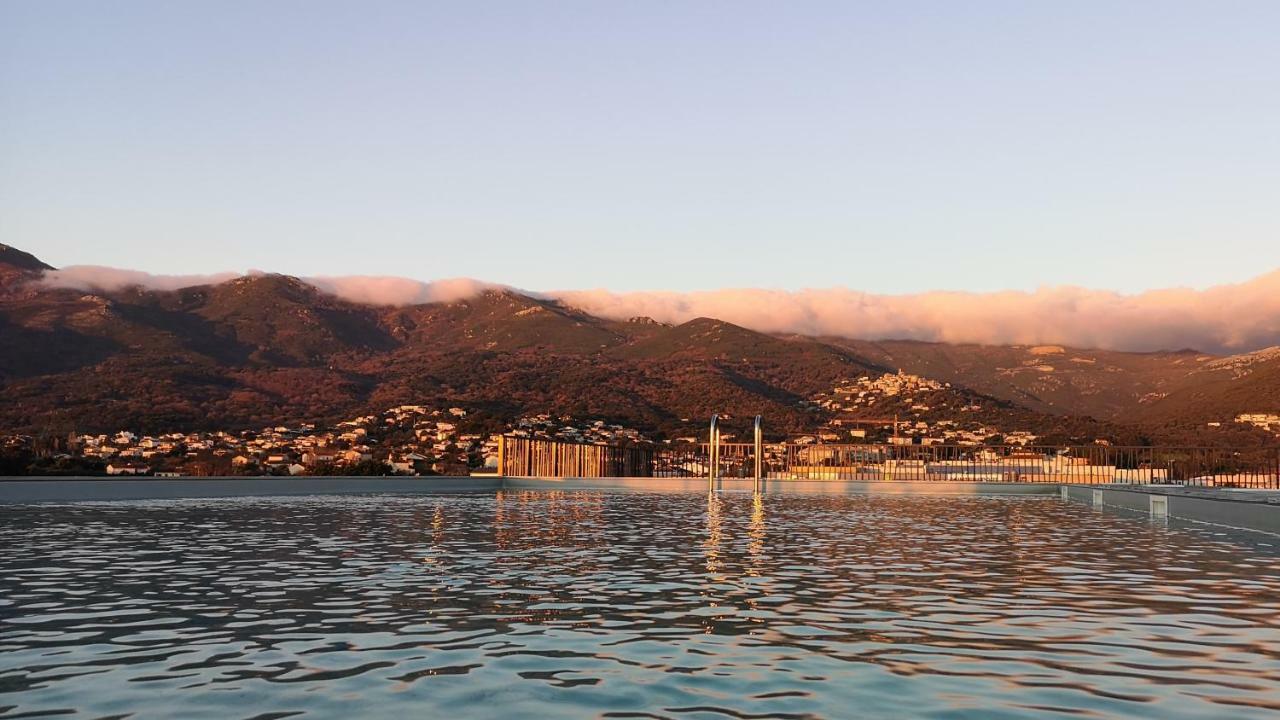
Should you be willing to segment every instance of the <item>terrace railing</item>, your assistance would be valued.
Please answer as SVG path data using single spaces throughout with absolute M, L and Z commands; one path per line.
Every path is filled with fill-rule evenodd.
M 713 484 L 722 479 L 895 481 L 939 482 L 944 481 L 1029 482 L 1088 484 L 1166 484 L 1207 487 L 1280 488 L 1280 447 L 1243 448 L 1076 446 L 1016 446 L 705 442 L 665 446 L 643 444 L 615 446 L 507 436 L 500 440 L 500 473 L 509 476 L 542 477 L 660 477 L 709 478 Z M 709 440 L 720 436 L 712 431 Z
M 1280 488 L 1280 448 L 1125 447 L 1091 445 L 1062 447 L 841 444 L 811 444 L 779 443 L 763 445 L 760 461 L 763 477 L 768 480 L 804 480 L 1046 482 L 1084 484 L 1167 484 L 1208 487 Z M 660 448 L 654 453 L 653 468 L 656 477 L 709 477 L 711 468 L 710 447 L 704 443 Z M 754 478 L 756 453 L 754 443 L 721 443 L 718 449 L 717 478 Z
M 1280 448 L 1122 447 L 1097 445 L 1037 447 L 1011 445 L 991 446 L 947 445 L 839 444 L 764 443 L 761 462 L 765 479 L 804 480 L 1045 482 L 1087 484 L 1170 484 L 1213 487 L 1280 488 Z M 654 468 L 658 476 L 708 476 L 708 444 L 694 444 L 658 450 Z M 721 443 L 718 449 L 718 478 L 748 478 L 754 476 L 755 445 L 748 443 Z

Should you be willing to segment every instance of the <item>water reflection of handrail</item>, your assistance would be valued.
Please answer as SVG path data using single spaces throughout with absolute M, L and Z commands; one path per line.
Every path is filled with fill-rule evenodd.
M 763 466 L 763 450 L 762 415 L 756 415 L 754 419 L 754 431 L 753 435 L 754 443 L 754 492 L 758 494 L 762 488 Z

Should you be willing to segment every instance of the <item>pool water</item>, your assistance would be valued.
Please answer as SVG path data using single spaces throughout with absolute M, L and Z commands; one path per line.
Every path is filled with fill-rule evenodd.
M 56 716 L 132 718 L 571 717 L 641 718 L 856 717 L 1010 718 L 1035 717 L 1233 718 L 1274 717 L 1280 710 L 1280 548 L 1207 529 L 1173 528 L 1047 498 L 890 496 L 872 497 L 504 491 L 495 495 L 315 497 L 0 506 L 0 718 Z

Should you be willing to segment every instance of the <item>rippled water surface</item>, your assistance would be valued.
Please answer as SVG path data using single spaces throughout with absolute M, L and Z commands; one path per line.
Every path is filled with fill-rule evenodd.
M 1199 530 L 1170 528 L 1042 498 L 851 497 L 504 492 L 492 495 L 159 501 L 0 508 L 0 718 L 43 716 L 182 718 L 215 717 L 956 717 L 1273 718 L 1280 710 L 1280 556 L 1272 546 Z

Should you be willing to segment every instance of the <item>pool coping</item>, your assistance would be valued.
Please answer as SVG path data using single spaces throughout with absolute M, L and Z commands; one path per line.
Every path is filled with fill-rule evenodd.
M 489 493 L 504 490 L 650 492 L 707 492 L 709 486 L 706 478 L 519 478 L 481 475 L 474 476 L 332 477 L 110 478 L 0 478 L 0 504 L 21 504 L 140 500 L 355 494 L 434 494 Z M 957 496 L 1054 496 L 1098 507 L 1194 521 L 1238 529 L 1280 535 L 1280 506 L 1271 499 L 1280 495 L 1274 491 L 1208 490 L 1172 486 L 1090 485 L 959 481 L 770 480 L 763 481 L 762 491 L 767 494 L 912 495 Z M 716 489 L 729 492 L 751 492 L 755 487 L 752 479 L 721 479 Z
M 56 478 L 42 479 L 20 478 L 0 478 L 0 504 L 58 502 L 237 497 L 314 495 L 321 494 L 494 492 L 502 488 L 501 477 L 343 477 L 307 476 L 301 477 L 134 478 Z
M 500 490 L 595 490 L 649 492 L 707 492 L 709 486 L 706 478 L 516 478 L 489 475 L 481 476 L 365 477 L 316 476 L 282 477 L 158 478 L 0 478 L 0 503 L 20 503 L 304 495 L 325 494 L 494 492 Z M 1058 485 L 1042 483 L 1009 483 L 944 481 L 765 480 L 762 489 L 765 493 L 845 494 L 1012 495 L 1058 495 Z M 717 490 L 750 492 L 754 490 L 753 479 L 721 479 L 717 484 Z

